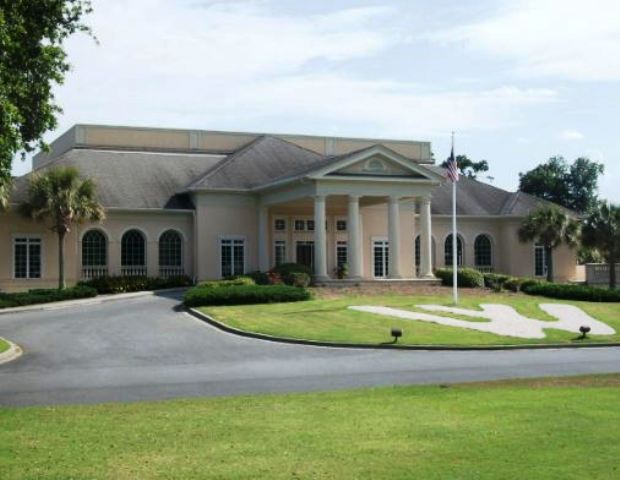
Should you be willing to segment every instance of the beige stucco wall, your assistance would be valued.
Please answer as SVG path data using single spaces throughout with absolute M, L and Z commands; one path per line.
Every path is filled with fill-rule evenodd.
M 158 243 L 160 235 L 168 229 L 178 230 L 184 239 L 183 249 L 185 273 L 193 275 L 194 254 L 193 229 L 193 213 L 170 213 L 146 211 L 140 212 L 130 212 L 108 211 L 106 220 L 100 224 L 89 224 L 77 225 L 67 236 L 65 242 L 65 274 L 68 285 L 78 282 L 81 276 L 81 236 L 91 228 L 101 229 L 108 239 L 108 272 L 113 275 L 120 274 L 121 260 L 121 238 L 124 232 L 132 228 L 138 228 L 146 237 L 147 260 L 147 272 L 149 276 L 158 276 L 159 272 Z M 57 286 L 58 278 L 58 244 L 56 234 L 44 225 L 26 220 L 13 213 L 2 213 L 0 217 L 0 290 L 13 291 L 37 288 L 52 288 Z M 36 235 L 42 238 L 42 275 L 40 279 L 13 279 L 13 238 L 21 235 Z
M 100 228 L 108 238 L 108 267 L 111 274 L 120 274 L 120 244 L 123 233 L 133 227 L 143 232 L 147 241 L 147 269 L 150 276 L 158 276 L 158 239 L 165 230 L 171 228 L 180 232 L 184 238 L 184 260 L 186 273 L 202 280 L 220 278 L 220 253 L 219 242 L 222 237 L 245 239 L 245 271 L 250 272 L 258 269 L 257 232 L 258 228 L 257 199 L 253 194 L 205 193 L 194 196 L 197 213 L 175 213 L 156 211 L 125 212 L 109 211 L 107 220 L 100 225 L 80 225 L 66 237 L 66 275 L 68 283 L 75 283 L 81 277 L 81 237 L 89 228 Z M 57 242 L 55 234 L 44 226 L 25 220 L 13 213 L 0 214 L 0 290 L 8 291 L 57 286 Z M 534 275 L 534 244 L 522 244 L 517 239 L 518 219 L 504 218 L 459 218 L 458 227 L 465 244 L 464 261 L 466 266 L 474 267 L 474 242 L 477 235 L 484 233 L 492 237 L 494 270 L 517 276 L 529 277 Z M 284 204 L 269 208 L 269 265 L 274 265 L 273 246 L 276 239 L 287 241 L 287 261 L 295 262 L 295 241 L 300 240 L 314 240 L 314 232 L 294 232 L 293 225 L 294 219 L 313 219 L 312 204 L 309 200 L 305 205 L 288 206 Z M 13 238 L 19 235 L 40 235 L 43 241 L 42 279 L 13 280 Z M 387 204 L 361 207 L 362 262 L 364 278 L 372 278 L 372 243 L 374 239 L 387 239 Z M 400 207 L 401 235 L 400 269 L 403 277 L 412 277 L 414 273 L 414 239 L 420 232 L 419 216 L 414 214 L 411 202 L 403 202 Z M 336 244 L 338 240 L 347 240 L 347 233 L 336 231 L 336 220 L 348 218 L 345 205 L 327 200 L 327 251 L 328 273 L 333 276 L 336 265 Z M 577 279 L 576 252 L 562 245 L 554 253 L 555 276 L 557 281 L 571 281 Z M 436 268 L 444 266 L 444 245 L 446 237 L 451 233 L 451 222 L 449 217 L 434 216 L 432 233 L 436 251 L 433 261 Z M 287 232 L 276 232 L 273 227 L 275 218 L 284 218 L 287 222 Z M 195 247 L 197 251 L 196 263 L 194 259 Z
M 196 221 L 196 240 L 198 248 L 197 274 L 198 280 L 220 278 L 220 255 L 219 242 L 222 237 L 245 239 L 245 269 L 247 273 L 258 269 L 257 254 L 257 226 L 258 220 L 256 202 L 256 196 L 248 194 L 208 193 L 200 193 L 192 197 L 197 208 Z

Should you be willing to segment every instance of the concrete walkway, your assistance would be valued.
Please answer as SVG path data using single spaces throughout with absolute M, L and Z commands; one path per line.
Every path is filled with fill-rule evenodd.
M 179 310 L 179 293 L 160 293 L 153 296 L 141 296 L 85 306 L 81 305 L 46 311 L 34 311 L 0 316 L 0 336 L 9 338 L 21 346 L 25 352 L 20 359 L 0 366 L 0 405 L 19 405 L 151 400 L 179 397 L 324 390 L 398 384 L 442 383 L 507 378 L 613 372 L 620 372 L 620 348 L 605 348 L 570 350 L 465 352 L 393 351 L 338 349 L 279 344 L 235 336 L 222 332 Z

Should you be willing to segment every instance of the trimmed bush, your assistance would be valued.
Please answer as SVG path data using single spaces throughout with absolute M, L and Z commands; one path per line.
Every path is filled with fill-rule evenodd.
M 549 283 L 545 280 L 542 280 L 530 278 L 525 278 L 527 279 L 523 279 L 520 286 L 520 291 L 525 292 L 529 287 L 534 286 L 546 284 Z
M 596 302 L 620 302 L 620 291 L 582 285 L 563 284 L 551 283 L 541 283 L 537 284 L 531 284 L 523 288 L 524 292 L 530 295 L 536 295 L 569 300 L 578 300 Z
M 256 271 L 248 274 L 246 276 L 252 278 L 256 285 L 268 285 L 273 283 L 271 279 L 270 274 L 267 272 Z
M 307 273 L 301 272 L 291 272 L 281 278 L 286 285 L 290 285 L 296 287 L 305 288 L 309 286 L 311 278 Z
M 184 299 L 185 306 L 191 307 L 229 305 L 236 305 L 257 304 L 301 301 L 310 299 L 311 295 L 306 289 L 285 285 L 243 285 L 239 286 L 229 286 L 217 288 L 205 288 L 201 286 L 195 287 L 186 292 Z
M 521 278 L 515 277 L 510 277 L 505 283 L 504 281 L 503 287 L 507 290 L 514 292 L 519 292 L 523 283 L 525 280 Z
M 194 282 L 187 276 L 182 276 L 165 278 L 157 277 L 131 276 L 105 276 L 86 281 L 79 284 L 94 288 L 101 294 L 107 294 L 139 291 L 156 290 L 170 288 L 191 286 Z
M 505 283 L 511 278 L 509 275 L 493 273 L 483 273 L 484 283 L 485 287 L 498 291 L 501 291 L 505 287 Z
M 291 273 L 304 273 L 311 277 L 312 271 L 308 266 L 300 264 L 292 263 L 283 263 L 273 268 L 272 272 L 278 273 L 282 278 Z
M 254 280 L 248 276 L 239 276 L 231 278 L 222 280 L 215 280 L 202 282 L 197 285 L 198 288 L 213 288 L 228 287 L 245 286 L 249 286 L 256 285 Z
M 81 285 L 61 290 L 57 289 L 35 289 L 27 292 L 9 293 L 0 293 L 0 308 L 7 308 L 30 305 L 76 299 L 87 298 L 91 298 L 97 296 L 97 290 L 93 288 Z
M 481 288 L 485 286 L 483 273 L 476 270 L 469 268 L 459 268 L 457 271 L 457 281 L 459 286 L 471 288 Z M 445 286 L 453 286 L 453 271 L 451 268 L 437 269 L 435 275 L 442 280 L 442 284 Z

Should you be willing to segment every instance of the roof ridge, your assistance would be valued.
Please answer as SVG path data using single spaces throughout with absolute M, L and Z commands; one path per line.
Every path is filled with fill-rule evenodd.
M 252 140 L 242 147 L 234 152 L 230 154 L 208 169 L 198 178 L 185 187 L 184 191 L 192 189 L 196 184 L 201 183 L 230 163 L 238 157 L 252 148 L 267 137 L 266 135 L 261 135 Z

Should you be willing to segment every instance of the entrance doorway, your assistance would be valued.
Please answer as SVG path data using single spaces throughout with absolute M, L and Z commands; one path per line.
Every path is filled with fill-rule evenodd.
M 307 266 L 314 272 L 314 241 L 296 241 L 296 263 Z

